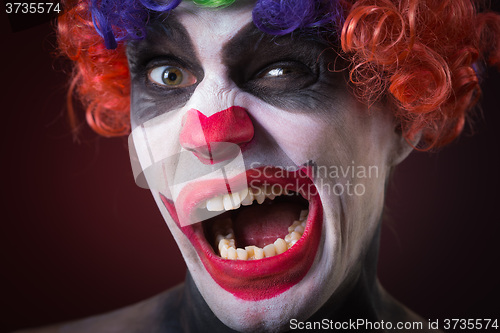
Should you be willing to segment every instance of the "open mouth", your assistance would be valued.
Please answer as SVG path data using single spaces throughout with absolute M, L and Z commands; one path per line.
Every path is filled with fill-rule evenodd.
M 314 260 L 320 240 L 322 221 L 322 208 L 320 199 L 312 181 L 304 170 L 290 171 L 268 166 L 262 168 L 249 170 L 240 176 L 242 185 L 239 189 L 228 194 L 227 189 L 208 181 L 201 181 L 183 189 L 176 202 L 179 212 L 175 208 L 173 202 L 160 193 L 163 203 L 178 226 L 191 242 L 206 269 L 217 284 L 237 297 L 246 300 L 260 300 L 270 298 L 287 290 L 301 280 L 309 270 Z M 199 223 L 181 226 L 178 213 L 188 216 L 202 215 L 207 212 L 212 212 L 216 215 Z M 232 180 L 233 185 L 239 181 Z
M 309 204 L 299 193 L 278 188 L 275 192 L 271 186 L 264 186 L 252 188 L 246 188 L 236 194 L 236 198 L 226 194 L 223 198 L 218 197 L 207 200 L 206 210 L 225 210 L 223 214 L 210 219 L 203 223 L 205 237 L 215 251 L 221 258 L 236 260 L 253 260 L 267 258 L 284 253 L 297 243 L 303 234 L 306 227 Z M 227 202 L 223 206 L 223 201 Z

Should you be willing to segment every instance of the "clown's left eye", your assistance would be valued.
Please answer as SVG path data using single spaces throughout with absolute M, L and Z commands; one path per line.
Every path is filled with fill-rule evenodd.
M 167 87 L 172 88 L 181 88 L 191 86 L 197 82 L 196 76 L 187 70 L 183 68 L 175 66 L 161 66 L 153 68 L 150 72 L 148 76 L 150 80 L 156 84 Z
M 295 74 L 298 72 L 291 67 L 287 67 L 283 66 L 281 67 L 272 68 L 261 72 L 256 76 L 259 78 L 277 78 L 282 77 L 288 75 Z
M 264 88 L 266 92 L 275 91 L 285 91 L 301 89 L 313 84 L 317 79 L 317 75 L 314 70 L 303 63 L 298 61 L 279 61 L 271 64 L 256 72 L 251 79 L 247 81 L 247 89 L 257 88 L 260 92 Z
M 312 80 L 314 80 L 316 76 L 313 71 L 313 70 L 303 63 L 298 61 L 280 61 L 267 66 L 263 69 L 257 72 L 254 78 L 264 84 L 281 84 L 299 86 L 310 84 Z

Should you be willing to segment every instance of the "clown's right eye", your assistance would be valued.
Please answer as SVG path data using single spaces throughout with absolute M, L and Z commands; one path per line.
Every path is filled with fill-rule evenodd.
M 158 66 L 149 71 L 148 79 L 156 84 L 169 88 L 181 88 L 191 86 L 197 82 L 197 77 L 187 70 L 183 68 L 175 66 Z

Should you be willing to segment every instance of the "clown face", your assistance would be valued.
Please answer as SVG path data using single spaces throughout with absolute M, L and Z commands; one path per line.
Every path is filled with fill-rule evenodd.
M 411 148 L 395 129 L 396 125 L 390 112 L 380 105 L 369 108 L 361 104 L 349 93 L 343 73 L 338 71 L 337 53 L 313 34 L 297 33 L 277 37 L 264 34 L 252 24 L 252 4 L 240 3 L 218 10 L 198 8 L 193 3 L 183 3 L 170 14 L 151 23 L 146 39 L 128 43 L 127 53 L 132 77 L 131 132 L 130 140 L 138 177 L 144 177 L 181 251 L 196 285 L 209 307 L 224 324 L 240 331 L 266 330 L 273 331 L 287 328 L 291 318 L 306 320 L 330 299 L 341 301 L 363 269 L 376 264 L 365 259 L 371 245 L 376 242 L 383 205 L 385 185 L 390 169 L 407 155 Z

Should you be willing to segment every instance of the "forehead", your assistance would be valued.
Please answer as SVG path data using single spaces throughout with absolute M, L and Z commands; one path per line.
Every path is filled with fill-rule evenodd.
M 234 4 L 224 8 L 213 8 L 201 7 L 190 1 L 184 1 L 174 10 L 150 21 L 145 40 L 128 42 L 127 53 L 131 65 L 137 64 L 140 59 L 174 53 L 189 61 L 213 58 L 218 58 L 228 63 L 234 63 L 238 59 L 248 61 L 256 51 L 261 52 L 267 48 L 273 50 L 266 52 L 269 57 L 274 52 L 283 53 L 286 48 L 289 52 L 291 47 L 304 53 L 312 53 L 318 46 L 331 48 L 333 44 L 327 43 L 320 34 L 311 34 L 297 29 L 294 33 L 279 36 L 266 33 L 260 30 L 253 24 L 252 13 L 256 1 L 237 0 Z
M 197 6 L 192 1 L 183 1 L 172 13 L 173 19 L 180 23 L 193 39 L 197 37 L 202 40 L 211 34 L 213 40 L 222 41 L 227 41 L 231 39 L 243 28 L 252 22 L 252 10 L 254 5 L 253 1 L 236 1 L 234 4 L 224 8 L 219 8 L 215 9 Z
M 198 61 L 203 59 L 216 58 L 221 59 L 224 50 L 231 41 L 245 39 L 250 36 L 261 35 L 259 31 L 252 23 L 252 12 L 254 5 L 254 1 L 237 1 L 233 4 L 224 8 L 210 8 L 198 6 L 191 1 L 183 1 L 177 8 L 154 19 L 148 25 L 146 39 L 137 41 L 129 41 L 127 48 L 127 54 L 132 65 L 136 64 L 145 59 L 164 55 L 173 54 L 189 62 Z M 235 38 L 237 36 L 242 38 Z
M 171 12 L 149 22 L 146 39 L 127 42 L 127 53 L 132 82 L 132 116 L 139 123 L 157 115 L 183 107 L 190 101 L 195 91 L 203 91 L 208 93 L 210 89 L 227 89 L 235 86 L 242 95 L 256 97 L 262 102 L 291 111 L 304 112 L 303 109 L 318 108 L 331 104 L 325 96 L 331 96 L 332 89 L 343 87 L 344 80 L 339 75 L 331 74 L 327 65 L 333 63 L 337 53 L 330 51 L 332 45 L 326 43 L 320 35 L 297 30 L 293 33 L 279 36 L 263 32 L 253 23 L 252 14 L 254 3 L 237 1 L 234 5 L 220 9 L 201 8 L 188 1 Z M 166 65 L 180 67 L 197 77 L 196 84 L 177 89 L 158 89 L 146 79 L 152 68 L 157 68 Z M 274 80 L 264 75 L 272 66 L 292 68 L 291 74 L 280 80 Z

